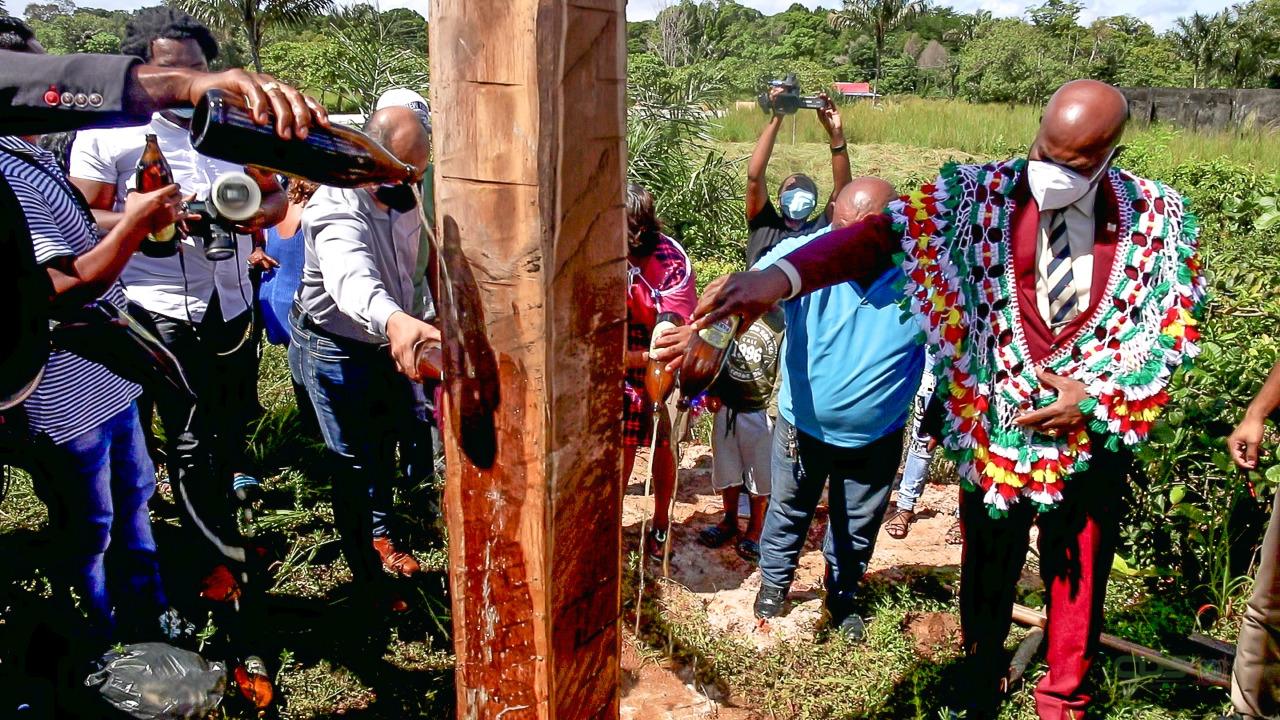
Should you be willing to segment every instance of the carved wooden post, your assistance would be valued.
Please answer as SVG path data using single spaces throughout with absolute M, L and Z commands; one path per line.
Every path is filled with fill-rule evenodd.
M 623 0 L 431 0 L 430 34 L 437 210 L 443 254 L 441 314 L 446 342 L 445 444 L 449 470 L 445 499 L 449 525 L 459 716 L 466 718 L 617 718 L 620 638 L 621 389 L 625 326 L 624 109 L 625 53 Z

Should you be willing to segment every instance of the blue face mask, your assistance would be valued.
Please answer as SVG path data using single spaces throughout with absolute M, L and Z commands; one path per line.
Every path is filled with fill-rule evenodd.
M 793 220 L 806 220 L 816 206 L 816 196 L 813 192 L 800 188 L 793 188 L 782 192 L 780 198 L 784 216 Z
M 173 108 L 168 111 L 182 119 L 191 119 L 194 114 L 195 108 Z

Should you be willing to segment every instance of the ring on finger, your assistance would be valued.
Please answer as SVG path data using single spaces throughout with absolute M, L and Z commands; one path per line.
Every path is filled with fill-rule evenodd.
M 273 81 L 269 81 L 262 85 L 262 90 L 265 92 L 270 92 L 274 90 L 279 90 L 280 88 L 279 84 Z

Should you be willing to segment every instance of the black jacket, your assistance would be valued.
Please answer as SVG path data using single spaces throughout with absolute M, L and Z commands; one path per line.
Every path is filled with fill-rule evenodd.
M 0 135 L 40 134 L 81 128 L 138 125 L 149 122 L 149 116 L 134 115 L 126 111 L 130 67 L 140 62 L 139 58 L 114 55 L 37 55 L 0 50 Z

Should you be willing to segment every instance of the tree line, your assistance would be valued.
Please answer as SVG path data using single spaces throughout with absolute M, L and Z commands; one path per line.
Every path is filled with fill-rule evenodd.
M 666 90 L 671 97 L 684 97 L 689 86 L 714 87 L 720 100 L 744 99 L 758 93 L 766 81 L 794 72 L 806 90 L 826 90 L 836 81 L 868 81 L 882 94 L 952 97 L 978 102 L 1037 103 L 1068 78 L 1091 77 L 1124 86 L 1280 88 L 1280 0 L 1249 0 L 1211 15 L 1198 13 L 1180 18 L 1163 34 L 1133 15 L 1121 14 L 1082 23 L 1080 0 L 1049 0 L 1028 7 L 1021 18 L 995 18 L 987 11 L 964 13 L 922 0 L 846 0 L 838 10 L 810 10 L 798 3 L 769 17 L 734 0 L 680 0 L 665 7 L 654 20 L 627 23 L 629 70 L 633 85 Z M 224 40 L 222 65 L 256 67 L 313 91 L 338 111 L 366 109 L 386 86 L 427 84 L 427 21 L 408 8 L 383 12 L 371 5 L 338 6 L 333 0 L 169 0 L 208 23 Z M 80 7 L 70 0 L 26 4 L 23 14 L 49 52 L 117 52 L 130 12 Z
M 1021 18 L 996 18 L 988 11 L 966 13 L 920 0 L 846 0 L 840 10 L 808 9 L 798 3 L 770 17 L 733 0 L 681 0 L 664 8 L 654 20 L 627 24 L 631 73 L 647 81 L 664 78 L 673 87 L 684 85 L 692 74 L 722 78 L 727 94 L 739 99 L 757 93 L 766 80 L 795 72 L 804 89 L 826 89 L 836 81 L 871 81 L 880 93 L 956 97 L 978 102 L 1039 102 L 1066 79 L 1091 77 L 1124 86 L 1206 87 L 1280 87 L 1280 0 L 1249 0 L 1212 15 L 1196 14 L 1178 19 L 1170 30 L 1160 33 L 1143 20 L 1128 14 L 1101 17 L 1086 24 L 1080 19 L 1085 5 L 1077 0 L 1049 0 L 1028 7 Z

